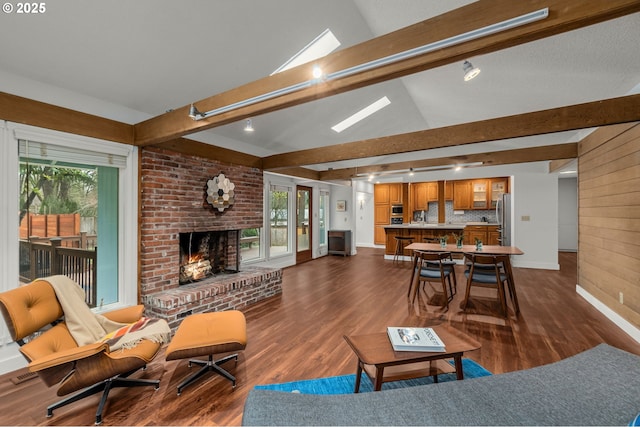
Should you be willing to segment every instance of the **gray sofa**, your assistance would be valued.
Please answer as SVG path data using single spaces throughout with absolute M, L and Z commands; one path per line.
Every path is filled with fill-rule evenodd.
M 628 425 L 640 411 L 640 357 L 605 344 L 601 344 L 593 348 L 558 362 L 526 370 L 478 378 L 384 391 L 345 395 L 310 395 L 253 389 L 246 399 L 243 416 L 243 425 Z

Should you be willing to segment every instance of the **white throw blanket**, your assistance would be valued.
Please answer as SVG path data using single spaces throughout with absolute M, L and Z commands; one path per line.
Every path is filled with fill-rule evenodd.
M 41 279 L 48 282 L 53 288 L 64 313 L 66 325 L 78 346 L 109 340 L 121 329 L 128 328 L 129 324 L 115 322 L 99 314 L 93 313 L 85 301 L 84 291 L 74 280 L 62 275 L 57 275 Z M 122 348 L 130 348 L 136 345 L 141 339 L 148 339 L 155 342 L 164 343 L 169 342 L 171 331 L 167 322 L 161 319 L 153 319 L 144 323 L 144 327 L 120 336 L 116 344 L 112 339 L 110 343 L 110 352 Z

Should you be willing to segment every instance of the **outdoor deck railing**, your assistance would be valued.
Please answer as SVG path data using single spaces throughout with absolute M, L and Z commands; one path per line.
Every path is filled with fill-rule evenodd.
M 90 307 L 95 307 L 97 303 L 97 273 L 96 269 L 97 253 L 97 248 L 90 250 L 61 246 L 63 238 L 49 238 L 49 243 L 20 240 L 20 254 L 21 260 L 20 277 L 21 281 L 30 282 L 38 278 L 59 274 L 64 275 L 72 279 L 82 287 L 85 293 L 85 300 Z

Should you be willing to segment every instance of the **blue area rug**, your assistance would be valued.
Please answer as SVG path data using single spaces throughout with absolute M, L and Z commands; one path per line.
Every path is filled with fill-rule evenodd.
M 260 389 L 307 394 L 350 394 L 354 392 L 356 374 L 347 375 L 290 382 L 277 384 L 259 385 L 255 386 L 255 389 Z M 464 378 L 466 379 L 492 375 L 490 372 L 472 360 L 462 358 Z M 434 383 L 432 377 L 428 376 L 414 379 L 383 383 L 382 390 L 394 389 L 413 386 L 430 384 Z M 369 392 L 373 391 L 373 385 L 366 374 L 363 373 L 360 388 L 360 392 Z M 456 374 L 452 373 L 450 374 L 443 374 L 438 376 L 439 382 L 456 381 Z M 453 364 L 453 361 L 448 362 Z

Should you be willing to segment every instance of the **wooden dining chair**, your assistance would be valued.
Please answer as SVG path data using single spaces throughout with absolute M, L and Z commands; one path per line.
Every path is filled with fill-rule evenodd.
M 450 260 L 451 256 L 450 252 L 437 252 L 415 251 L 414 270 L 413 275 L 414 279 L 410 285 L 409 292 L 409 296 L 413 295 L 411 298 L 413 303 L 419 291 L 420 283 L 424 287 L 425 283 L 439 282 L 442 286 L 444 297 L 443 309 L 448 309 L 448 305 L 457 291 L 457 289 L 450 277 L 456 272 L 448 266 L 445 261 Z
M 464 300 L 462 304 L 463 311 L 466 310 L 472 286 L 487 287 L 496 289 L 504 317 L 508 317 L 507 303 L 506 298 L 505 287 L 512 301 L 516 315 L 519 313 L 519 308 L 512 275 L 509 266 L 509 255 L 494 255 L 471 253 L 465 253 L 465 262 L 466 268 L 464 273 L 467 278 L 467 285 Z

